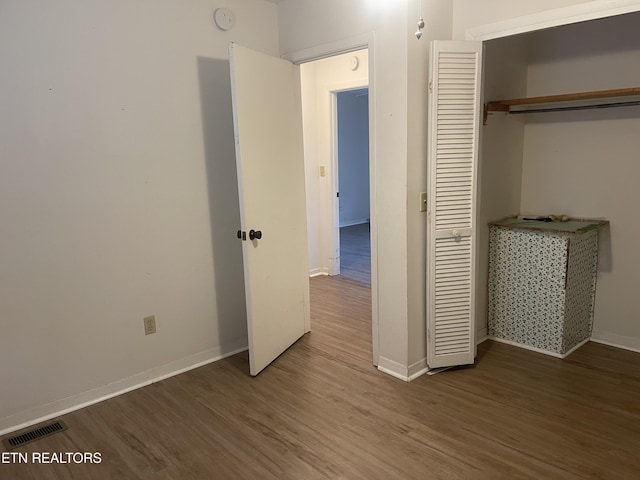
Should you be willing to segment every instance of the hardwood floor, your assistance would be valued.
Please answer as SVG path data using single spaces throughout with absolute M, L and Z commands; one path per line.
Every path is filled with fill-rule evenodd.
M 350 279 L 369 284 L 371 280 L 371 273 L 370 234 L 369 223 L 362 224 L 345 227 L 340 227 L 340 267 L 341 275 Z
M 69 430 L 23 447 L 19 452 L 101 452 L 102 464 L 60 465 L 0 464 L 0 479 L 379 479 L 637 479 L 640 475 L 640 355 L 589 342 L 565 361 L 494 342 L 481 343 L 475 367 L 446 371 L 430 377 L 425 375 L 408 384 L 381 373 L 371 365 L 368 286 L 345 277 L 320 277 L 312 279 L 312 330 L 256 378 L 249 377 L 247 354 L 240 354 L 64 416 Z

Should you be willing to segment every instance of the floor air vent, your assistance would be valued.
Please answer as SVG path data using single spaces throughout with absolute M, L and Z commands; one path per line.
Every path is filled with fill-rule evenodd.
M 56 422 L 44 425 L 33 429 L 15 436 L 10 437 L 3 439 L 3 443 L 8 450 L 11 450 L 54 434 L 67 430 L 68 427 L 61 421 L 56 421 Z

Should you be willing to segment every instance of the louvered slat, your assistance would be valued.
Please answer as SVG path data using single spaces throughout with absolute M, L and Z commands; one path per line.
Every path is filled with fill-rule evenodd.
M 432 90 L 430 99 L 429 130 L 429 241 L 428 254 L 429 273 L 428 290 L 428 363 L 431 368 L 454 365 L 473 363 L 475 350 L 474 313 L 474 283 L 475 220 L 478 130 L 479 122 L 479 70 L 481 63 L 481 45 L 476 42 L 433 42 L 431 56 Z
M 436 187 L 435 201 L 437 205 L 442 203 L 439 198 L 441 193 L 448 193 L 455 192 L 466 201 L 466 208 L 460 209 L 452 209 L 436 208 L 435 223 L 435 229 L 450 228 L 467 228 L 471 226 L 473 212 L 472 207 L 472 180 L 474 161 L 474 153 L 473 148 L 463 151 L 458 150 L 456 157 L 458 168 L 463 167 L 464 171 L 452 173 L 448 163 L 442 163 L 440 158 L 436 158 Z M 459 90 L 463 86 L 473 93 L 475 88 L 476 78 L 476 53 L 466 54 L 440 52 L 438 58 L 439 66 L 436 77 L 438 92 L 444 92 L 452 89 Z M 443 123 L 459 126 L 465 124 L 474 125 L 476 108 L 474 96 L 464 98 L 448 95 L 445 105 L 436 100 L 435 112 L 439 127 Z M 470 130 L 446 135 L 436 135 L 436 147 L 441 148 L 451 145 L 458 149 L 466 145 L 472 146 L 474 142 L 474 131 Z M 441 188 L 448 188 L 444 192 Z

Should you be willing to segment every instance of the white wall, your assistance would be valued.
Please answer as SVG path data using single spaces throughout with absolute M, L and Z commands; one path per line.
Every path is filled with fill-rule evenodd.
M 230 0 L 224 3 L 237 14 L 236 29 L 226 33 L 216 30 L 210 17 L 217 4 L 206 0 L 132 0 L 127 2 L 6 0 L 0 6 L 0 249 L 3 258 L 0 270 L 0 340 L 0 431 L 71 406 L 245 346 L 246 334 L 240 246 L 234 236 L 239 222 L 228 66 L 227 41 L 232 40 L 271 54 L 278 54 L 276 6 L 258 0 Z M 142 317 L 156 314 L 157 334 L 144 337 Z
M 338 233 L 332 231 L 332 212 L 331 207 L 335 188 L 332 184 L 334 177 L 332 158 L 333 141 L 332 98 L 331 92 L 344 89 L 366 86 L 369 80 L 368 59 L 368 52 L 363 50 L 302 64 L 301 69 L 305 167 L 310 274 L 331 273 L 333 258 L 340 253 L 332 250 L 332 235 Z M 358 58 L 359 66 L 355 71 L 351 69 L 351 60 L 354 56 Z M 325 177 L 320 176 L 320 165 L 325 166 Z
M 354 90 L 337 93 L 338 137 L 339 190 L 340 194 L 339 209 L 339 226 L 355 225 L 367 222 L 370 218 L 369 157 L 369 132 L 368 93 L 367 89 Z
M 637 180 L 640 176 L 640 165 L 637 160 L 640 149 L 640 106 L 611 109 L 526 115 L 522 196 L 522 211 L 545 213 L 562 212 L 572 216 L 603 217 L 611 221 L 610 230 L 603 231 L 599 267 L 594 328 L 594 338 L 640 350 L 640 306 L 636 300 L 640 257 L 637 252 L 640 227 L 636 221 L 638 200 L 637 193 Z M 640 86 L 640 38 L 637 34 L 640 14 L 636 14 L 574 25 L 539 33 L 532 38 L 528 76 L 528 95 L 537 95 Z

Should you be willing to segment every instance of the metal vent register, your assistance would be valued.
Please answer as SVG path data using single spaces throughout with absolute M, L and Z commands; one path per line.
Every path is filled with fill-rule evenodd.
M 19 447 L 38 440 L 45 437 L 67 430 L 68 427 L 61 421 L 56 421 L 56 422 L 48 424 L 14 436 L 3 439 L 3 443 L 8 450 L 12 450 Z

